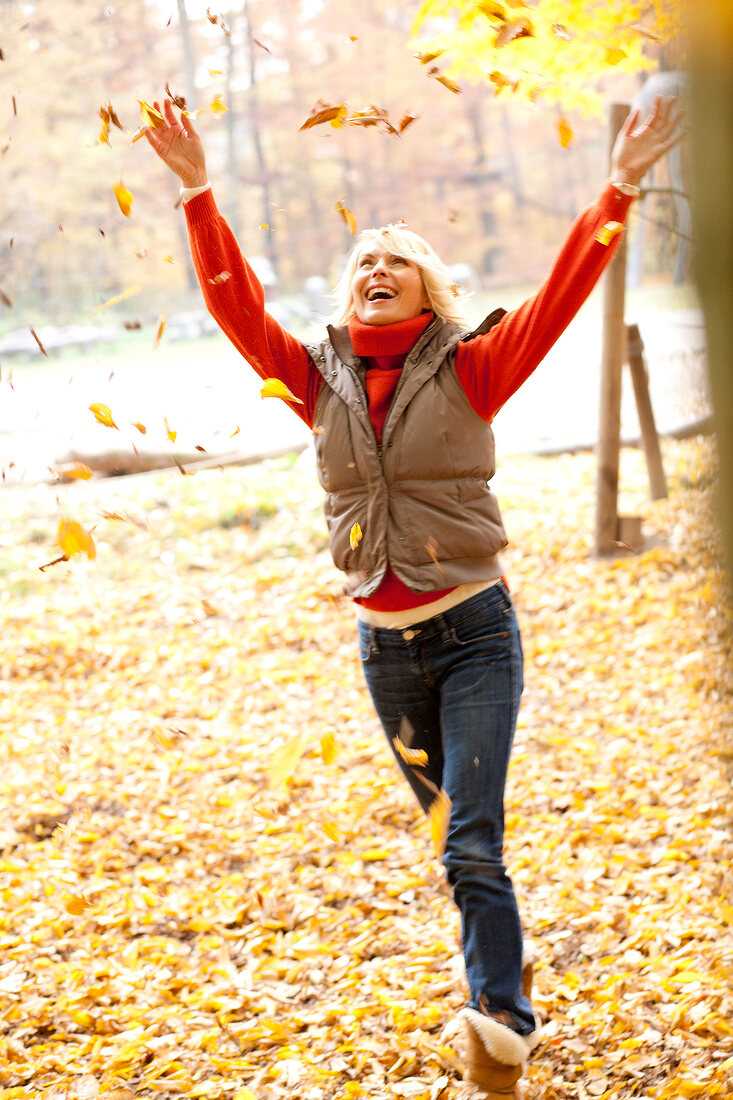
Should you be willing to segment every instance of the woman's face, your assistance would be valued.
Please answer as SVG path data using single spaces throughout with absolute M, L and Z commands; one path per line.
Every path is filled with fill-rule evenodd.
M 382 325 L 410 319 L 430 308 L 419 268 L 412 262 L 390 252 L 382 245 L 375 241 L 366 241 L 360 252 L 351 285 L 354 306 L 357 317 L 363 324 Z

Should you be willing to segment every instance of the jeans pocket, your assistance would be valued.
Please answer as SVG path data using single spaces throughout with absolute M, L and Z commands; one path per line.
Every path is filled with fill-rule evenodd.
M 485 608 L 457 623 L 451 629 L 451 635 L 454 642 L 459 646 L 469 646 L 486 643 L 499 643 L 509 638 L 511 631 L 510 618 L 514 612 L 509 608 L 495 606 L 490 608 Z
M 374 657 L 378 654 L 379 648 L 368 630 L 360 626 L 358 634 L 359 652 L 361 662 L 365 665 L 371 662 Z

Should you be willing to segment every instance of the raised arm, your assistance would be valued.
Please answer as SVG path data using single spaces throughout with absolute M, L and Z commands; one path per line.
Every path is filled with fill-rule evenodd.
M 611 176 L 597 203 L 583 211 L 573 225 L 547 278 L 538 292 L 517 309 L 509 313 L 486 334 L 457 346 L 456 373 L 474 409 L 489 421 L 531 374 L 545 357 L 586 300 L 613 256 L 622 235 L 615 230 L 625 222 L 635 189 L 647 170 L 680 139 L 680 117 L 675 98 L 659 98 L 644 119 L 636 109 L 629 114 L 615 142 L 611 160 Z
M 228 224 L 217 208 L 211 189 L 183 201 L 192 259 L 207 308 L 225 334 L 261 378 L 280 378 L 300 402 L 290 406 L 312 428 L 315 405 L 322 380 L 303 344 L 279 325 L 266 310 L 263 286 L 244 257 Z M 146 128 L 146 136 L 150 145 L 180 180 L 183 188 L 206 188 L 208 183 L 203 143 L 189 116 L 183 113 L 177 118 L 170 100 L 165 99 L 162 109 L 156 101 L 153 105 L 162 118 L 159 126 Z

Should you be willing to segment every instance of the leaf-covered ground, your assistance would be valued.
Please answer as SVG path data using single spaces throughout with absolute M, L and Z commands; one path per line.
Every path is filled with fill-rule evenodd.
M 350 1100 L 355 1097 L 459 1100 L 474 1094 L 461 1081 L 456 1042 L 441 1035 L 466 999 L 456 916 L 429 834 L 395 768 L 365 694 L 355 650 L 352 608 L 334 595 L 340 583 L 326 551 L 320 496 L 311 468 L 302 461 L 181 476 L 181 472 L 3 490 L 0 526 L 0 893 L 0 1098 L 205 1097 L 215 1100 Z M 643 461 L 637 452 L 624 453 L 622 511 L 643 514 L 648 549 L 602 561 L 592 555 L 595 463 L 591 455 L 506 460 L 497 487 L 513 542 L 504 561 L 523 629 L 527 680 L 507 798 L 507 856 L 537 959 L 536 1002 L 546 1035 L 527 1071 L 525 1099 L 725 1097 L 733 1091 L 733 1023 L 729 807 L 731 661 L 710 503 L 713 459 L 709 440 L 665 445 L 670 499 L 649 503 Z M 94 528 L 97 556 L 37 569 L 59 554 L 53 544 L 61 514 Z

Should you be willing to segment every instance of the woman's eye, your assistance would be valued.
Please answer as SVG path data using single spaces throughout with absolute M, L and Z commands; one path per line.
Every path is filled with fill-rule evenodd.
M 395 264 L 406 265 L 407 261 L 402 257 L 393 257 L 392 263 Z

